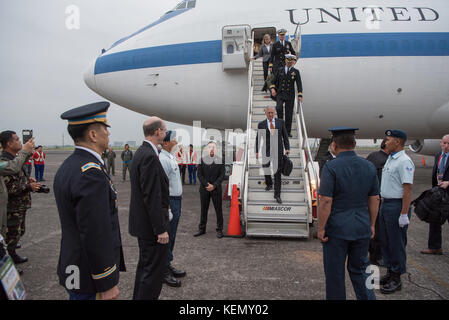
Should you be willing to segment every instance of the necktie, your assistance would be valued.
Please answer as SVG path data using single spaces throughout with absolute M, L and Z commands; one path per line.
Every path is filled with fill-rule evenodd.
M 441 158 L 440 163 L 438 169 L 439 174 L 444 174 L 445 168 L 445 160 L 447 156 L 447 155 L 448 154 L 444 153 Z
M 273 122 L 273 120 L 271 120 L 270 123 L 270 129 L 271 135 L 274 135 L 275 128 Z

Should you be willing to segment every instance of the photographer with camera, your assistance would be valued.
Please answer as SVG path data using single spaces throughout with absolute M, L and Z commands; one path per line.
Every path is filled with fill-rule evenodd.
M 25 257 L 20 257 L 16 252 L 16 247 L 20 238 L 25 232 L 25 220 L 26 212 L 31 206 L 31 192 L 38 192 L 42 186 L 36 180 L 27 176 L 23 169 L 18 173 L 5 176 L 4 181 L 8 193 L 7 216 L 7 230 L 5 239 L 8 252 L 15 264 L 25 263 L 29 260 Z M 17 134 L 13 131 L 3 131 L 0 135 L 0 142 L 3 148 L 1 156 L 1 160 L 6 161 L 10 161 L 15 159 L 17 155 L 22 149 L 22 144 Z

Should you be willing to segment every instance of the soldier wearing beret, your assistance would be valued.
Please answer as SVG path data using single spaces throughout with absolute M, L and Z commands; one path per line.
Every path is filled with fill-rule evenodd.
M 280 29 L 278 32 L 279 40 L 272 46 L 271 55 L 269 62 L 269 68 L 272 68 L 272 71 L 276 73 L 279 69 L 281 67 L 285 66 L 285 54 L 291 54 L 296 56 L 296 53 L 292 45 L 289 41 L 285 40 L 285 36 L 288 31 L 284 29 Z
M 328 129 L 334 134 L 332 138 L 336 155 L 336 159 L 325 163 L 322 170 L 319 193 L 318 236 L 323 245 L 323 259 L 326 282 L 326 298 L 330 300 L 346 300 L 345 283 L 345 264 L 347 260 L 347 267 L 356 296 L 358 300 L 375 300 L 374 290 L 366 285 L 369 275 L 366 271 L 369 265 L 368 256 L 368 251 L 370 240 L 375 234 L 375 223 L 379 206 L 379 186 L 375 168 L 369 161 L 357 156 L 354 150 L 356 144 L 354 133 L 358 129 L 346 127 L 336 127 Z
M 289 137 L 292 137 L 291 132 L 293 112 L 295 96 L 295 84 L 296 82 L 298 93 L 298 100 L 302 102 L 302 83 L 299 70 L 293 67 L 296 61 L 297 57 L 288 53 L 285 57 L 286 65 L 279 68 L 277 72 L 275 72 L 275 80 L 270 86 L 272 96 L 276 97 L 277 104 L 276 109 L 277 114 L 280 119 L 284 119 L 284 104 L 285 106 L 285 124 Z
M 379 215 L 379 223 L 381 247 L 384 263 L 387 268 L 387 274 L 380 279 L 381 288 L 381 292 L 385 294 L 389 294 L 401 289 L 401 274 L 406 273 L 406 255 L 407 233 L 408 226 L 411 213 L 410 207 L 412 194 L 412 189 L 415 167 L 409 156 L 405 153 L 404 146 L 407 140 L 407 136 L 405 132 L 401 130 L 387 130 L 385 133 L 386 137 L 385 150 L 389 155 L 382 172 L 381 191 L 382 202 Z
M 75 143 L 75 151 L 66 159 L 58 170 L 54 180 L 54 192 L 62 229 L 61 249 L 57 271 L 61 285 L 65 287 L 69 294 L 71 300 L 92 300 L 96 299 L 109 300 L 118 298 L 119 271 L 125 271 L 125 267 L 121 239 L 117 206 L 117 192 L 109 176 L 101 155 L 108 147 L 109 141 L 108 123 L 106 119 L 106 113 L 109 106 L 109 102 L 100 102 L 73 109 L 62 114 L 60 118 L 68 120 L 68 131 Z

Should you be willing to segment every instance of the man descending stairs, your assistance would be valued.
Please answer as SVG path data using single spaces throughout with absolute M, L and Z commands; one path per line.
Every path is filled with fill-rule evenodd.
M 262 151 L 265 147 L 259 141 L 259 159 L 256 159 L 256 147 L 257 129 L 261 121 L 267 121 L 266 107 L 276 107 L 276 102 L 271 99 L 269 95 L 260 91 L 264 83 L 262 66 L 260 62 L 254 61 L 252 80 L 253 87 L 250 108 L 248 114 L 251 128 L 246 149 L 248 160 L 248 173 L 245 182 L 247 190 L 245 200 L 245 209 L 246 231 L 247 236 L 264 236 L 304 238 L 309 238 L 309 222 L 312 222 L 311 215 L 311 206 L 309 180 L 304 170 L 306 164 L 304 152 L 300 145 L 297 117 L 294 117 L 291 131 L 292 137 L 288 139 L 289 143 L 289 149 L 283 144 L 284 148 L 290 151 L 289 157 L 293 164 L 293 170 L 289 176 L 284 176 L 274 168 L 272 163 L 268 168 L 262 168 Z M 278 203 L 275 197 L 275 191 L 266 185 L 265 174 L 271 174 L 265 171 L 270 169 L 279 176 L 281 185 L 279 197 L 282 203 Z

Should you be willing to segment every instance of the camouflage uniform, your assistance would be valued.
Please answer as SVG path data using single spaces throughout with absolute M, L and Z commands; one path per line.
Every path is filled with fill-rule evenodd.
M 25 232 L 24 225 L 25 227 L 25 218 L 26 212 L 31 206 L 31 194 L 30 196 L 31 189 L 28 178 L 23 169 L 18 174 L 5 176 L 4 180 L 8 192 L 7 217 L 7 228 L 5 240 L 9 253 L 12 257 L 15 253 L 16 246 L 20 238 Z M 14 156 L 6 152 L 2 152 L 1 160 L 14 160 Z
M 6 175 L 16 174 L 21 171 L 24 163 L 30 158 L 32 154 L 22 150 L 14 160 L 0 160 L 0 235 L 6 238 L 7 218 L 7 211 L 8 193 L 5 185 L 3 180 L 3 176 Z

